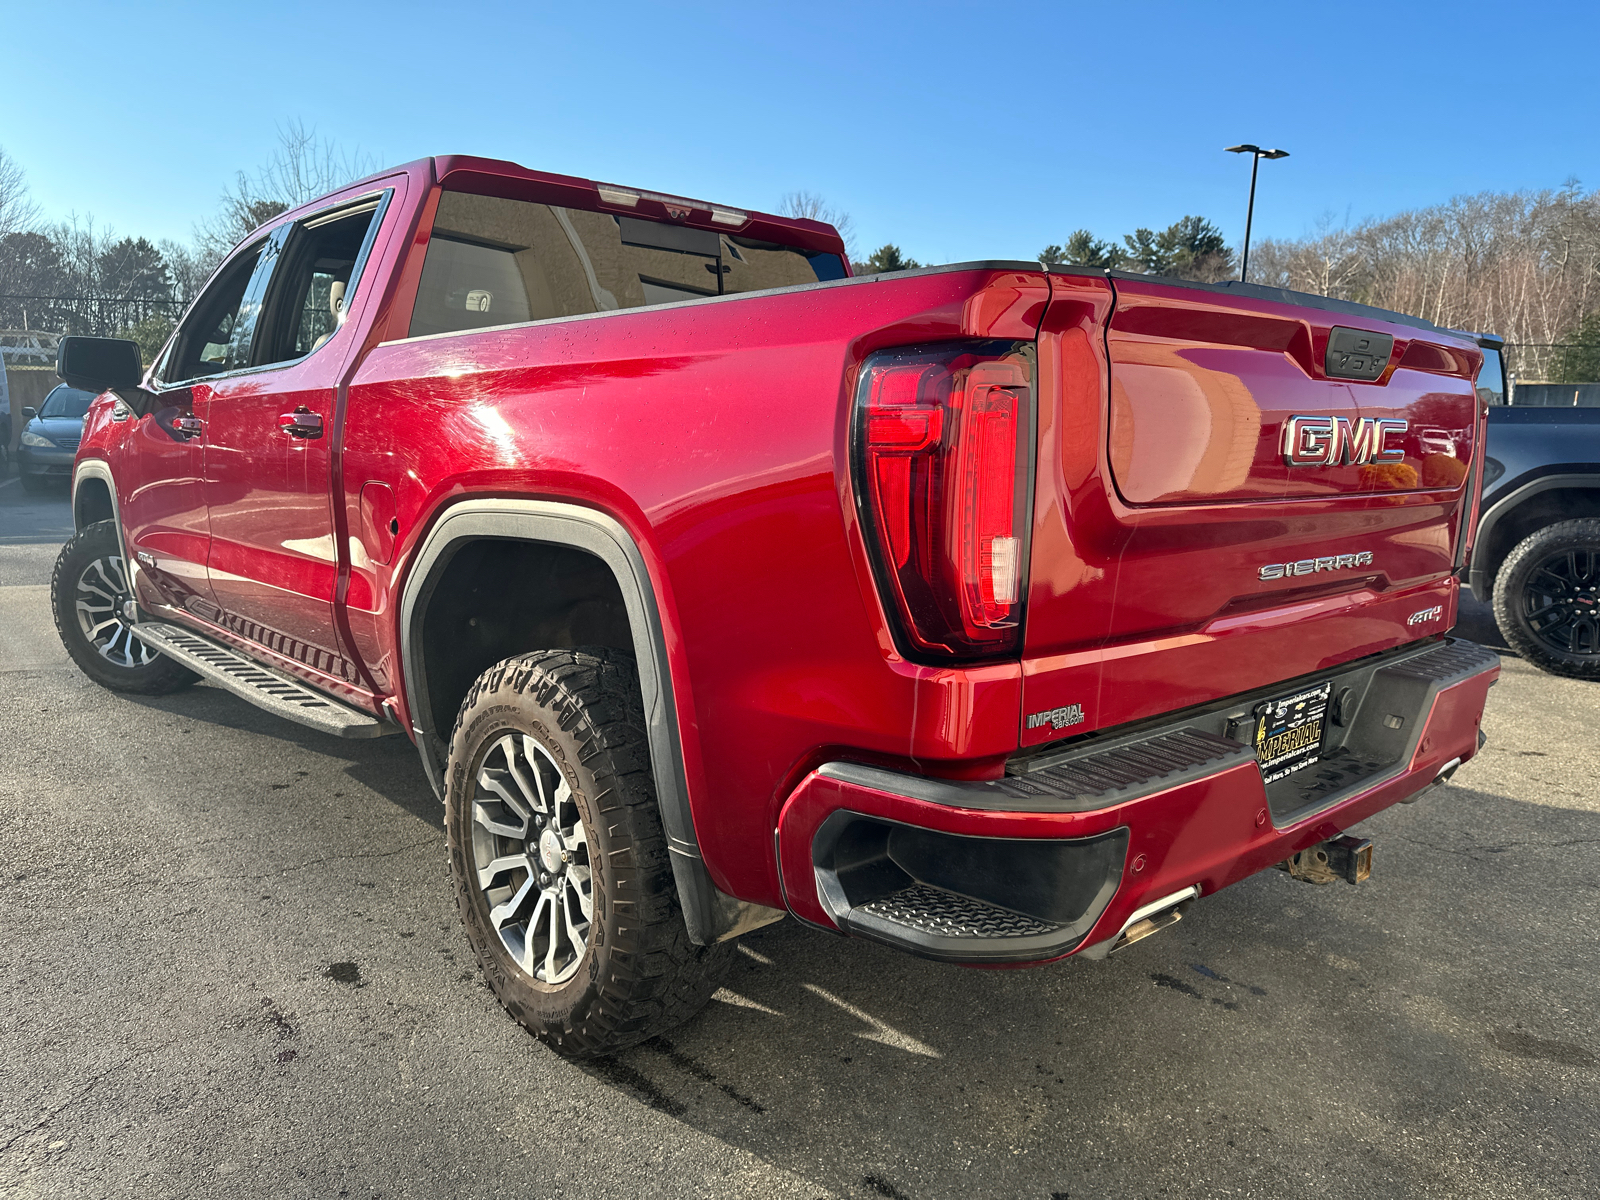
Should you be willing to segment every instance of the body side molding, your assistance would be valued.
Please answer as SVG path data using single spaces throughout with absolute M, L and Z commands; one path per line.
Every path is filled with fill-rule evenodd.
M 672 867 L 690 938 L 702 946 L 782 918 L 783 912 L 730 897 L 716 889 L 701 857 L 688 799 L 679 731 L 662 626 L 648 570 L 633 538 L 619 522 L 603 512 L 578 505 L 546 501 L 500 498 L 462 500 L 447 508 L 424 539 L 407 574 L 400 605 L 400 637 L 407 706 L 424 768 L 436 793 L 443 798 L 445 741 L 434 727 L 421 642 L 423 618 L 433 594 L 457 549 L 470 542 L 484 539 L 529 541 L 580 549 L 600 559 L 612 571 L 624 599 L 638 668 L 657 794 Z

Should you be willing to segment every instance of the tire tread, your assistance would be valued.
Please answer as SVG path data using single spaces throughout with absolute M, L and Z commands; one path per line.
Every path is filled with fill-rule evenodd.
M 447 805 L 458 805 L 457 759 L 468 751 L 464 736 L 477 711 L 492 698 L 504 701 L 507 690 L 531 700 L 554 717 L 554 724 L 575 741 L 578 761 L 593 777 L 594 787 L 587 797 L 593 817 L 604 820 L 607 830 L 610 890 L 605 899 L 612 919 L 602 976 L 597 978 L 587 1009 L 559 1027 L 548 1026 L 496 988 L 496 996 L 512 1017 L 568 1057 L 602 1056 L 644 1041 L 688 1019 L 711 998 L 731 961 L 731 945 L 700 947 L 690 941 L 680 908 L 655 792 L 642 702 L 632 655 L 610 648 L 541 650 L 501 661 L 477 678 L 460 708 L 452 735 Z M 455 880 L 464 923 L 471 880 Z M 458 822 L 448 812 L 446 824 L 454 844 Z M 481 947 L 474 941 L 479 957 L 500 952 L 498 946 Z M 452 844 L 452 863 L 461 848 Z
M 121 667 L 107 661 L 95 651 L 77 626 L 74 607 L 76 580 L 89 563 L 108 554 L 121 557 L 115 522 L 107 520 L 89 524 L 65 544 L 54 562 L 50 586 L 52 615 L 57 632 L 70 658 L 91 679 L 112 691 L 138 695 L 165 695 L 188 688 L 200 680 L 198 674 L 162 655 L 143 667 Z
M 1493 585 L 1492 606 L 1496 624 L 1511 647 L 1528 662 L 1549 673 L 1572 678 L 1591 680 L 1600 679 L 1600 654 L 1587 662 L 1584 657 L 1553 651 L 1524 626 L 1520 611 L 1525 568 L 1562 548 L 1564 544 L 1587 545 L 1600 550 L 1600 518 L 1580 518 L 1550 524 L 1535 531 L 1516 545 L 1499 565 Z

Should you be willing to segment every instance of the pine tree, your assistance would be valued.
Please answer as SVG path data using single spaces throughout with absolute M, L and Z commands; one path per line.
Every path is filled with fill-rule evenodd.
M 893 244 L 886 244 L 874 252 L 861 268 L 860 274 L 874 274 L 900 271 L 919 268 L 921 264 L 914 259 L 904 256 L 899 247 Z
M 1582 383 L 1600 381 L 1600 308 L 1592 310 L 1564 339 L 1565 344 L 1556 351 L 1551 371 L 1551 382 Z

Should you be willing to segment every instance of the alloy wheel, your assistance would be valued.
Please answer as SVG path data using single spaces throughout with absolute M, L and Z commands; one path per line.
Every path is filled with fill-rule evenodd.
M 1548 557 L 1529 576 L 1523 590 L 1524 616 L 1529 629 L 1544 644 L 1562 653 L 1587 655 L 1600 654 L 1600 547 L 1566 549 Z
M 478 886 L 488 907 L 490 922 L 513 961 L 537 981 L 553 988 L 575 976 L 586 954 L 594 911 L 593 884 L 588 835 L 569 783 L 549 752 L 531 735 L 506 732 L 491 745 L 478 771 L 472 809 L 472 846 Z
M 146 645 L 134 633 L 125 613 L 131 596 L 122 557 L 114 555 L 94 559 L 80 574 L 75 587 L 75 611 L 80 630 L 99 655 L 115 666 L 133 668 L 147 666 L 157 658 L 159 652 Z

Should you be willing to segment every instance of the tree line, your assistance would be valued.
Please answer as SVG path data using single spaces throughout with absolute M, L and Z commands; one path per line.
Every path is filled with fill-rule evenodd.
M 1296 239 L 1263 239 L 1251 249 L 1251 282 L 1355 301 L 1419 316 L 1446 327 L 1499 334 L 1507 338 L 1509 366 L 1523 379 L 1582 382 L 1600 379 L 1600 191 L 1584 191 L 1575 181 L 1555 190 L 1481 193 L 1350 225 L 1325 220 L 1311 233 Z M 45 223 L 28 194 L 23 170 L 0 149 L 0 328 L 132 337 L 149 357 L 165 342 L 174 322 L 227 250 L 267 219 L 377 169 L 368 155 L 346 153 L 298 121 L 279 130 L 278 145 L 267 163 L 254 172 L 239 172 L 188 242 L 119 235 L 84 216 Z M 1117 239 L 1101 239 L 1085 228 L 1037 252 L 1046 265 L 1082 265 L 1217 282 L 1237 277 L 1238 259 L 1214 222 L 1190 214 L 1161 230 L 1139 228 Z M 923 265 L 892 242 L 858 259 L 851 217 L 813 192 L 798 191 L 781 198 L 780 212 L 829 222 L 839 229 L 859 273 L 898 272 Z
M 1600 191 L 1585 191 L 1574 181 L 1556 190 L 1479 193 L 1354 224 L 1323 221 L 1304 238 L 1260 240 L 1251 249 L 1250 282 L 1354 301 L 1422 317 L 1444 327 L 1505 337 L 1508 369 L 1524 381 L 1585 382 L 1600 380 Z M 1141 228 L 1116 240 L 1102 240 L 1086 229 L 1076 230 L 1064 243 L 1047 245 L 1036 256 L 1046 265 L 1081 265 L 1216 282 L 1238 277 L 1238 259 L 1214 224 L 1200 216 L 1186 216 L 1160 232 Z M 864 264 L 863 270 L 894 270 L 918 264 L 887 244 Z
M 123 236 L 79 215 L 46 223 L 28 193 L 23 169 L 0 148 L 0 328 L 123 337 L 137 341 L 147 364 L 165 342 L 179 316 L 227 252 L 248 233 L 279 214 L 377 169 L 368 156 L 346 154 L 298 121 L 279 130 L 278 144 L 268 162 L 254 173 L 240 171 L 221 195 L 216 211 L 196 224 L 191 241 Z
M 1251 250 L 1251 281 L 1376 305 L 1422 317 L 1444 327 L 1499 334 L 1507 339 L 1508 368 L 1525 381 L 1586 382 L 1600 379 L 1600 192 L 1586 192 L 1574 181 L 1556 190 L 1479 193 L 1353 225 L 1326 223 L 1302 239 L 1265 239 Z

